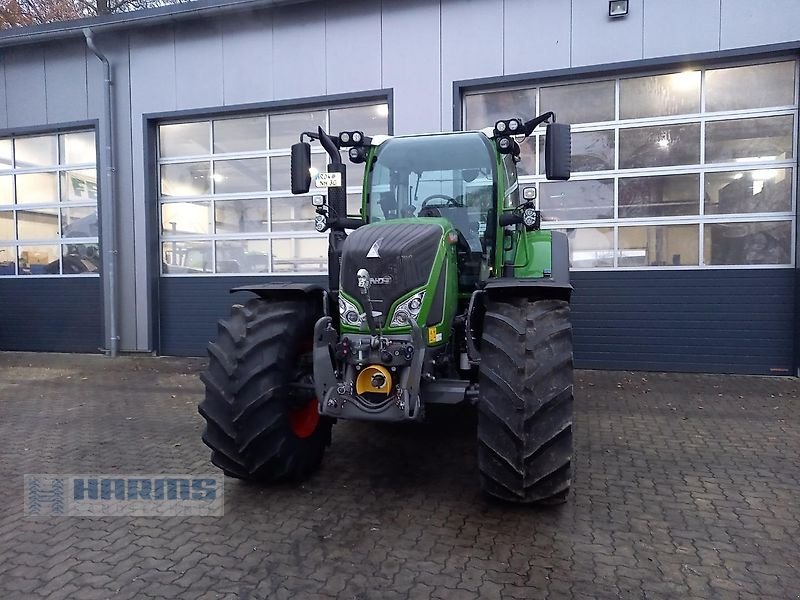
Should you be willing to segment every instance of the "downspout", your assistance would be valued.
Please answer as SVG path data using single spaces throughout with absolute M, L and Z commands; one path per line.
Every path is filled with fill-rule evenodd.
M 104 220 L 108 225 L 108 231 L 104 232 L 102 245 L 106 260 L 102 261 L 104 272 L 108 279 L 108 299 L 109 315 L 106 354 L 113 358 L 118 355 L 119 339 L 117 321 L 117 284 L 116 277 L 118 258 L 117 242 L 115 168 L 113 148 L 114 139 L 112 111 L 112 69 L 109 61 L 94 43 L 91 29 L 85 27 L 83 31 L 87 46 L 104 65 L 104 108 L 102 118 L 102 149 L 101 162 L 103 166 L 102 195 L 102 210 L 106 212 Z

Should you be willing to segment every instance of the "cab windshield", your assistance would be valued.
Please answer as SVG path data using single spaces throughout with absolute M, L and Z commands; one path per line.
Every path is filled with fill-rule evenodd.
M 370 173 L 369 194 L 367 199 L 370 222 L 413 217 L 442 217 L 448 219 L 463 236 L 471 251 L 483 254 L 485 250 L 485 236 L 490 210 L 494 205 L 495 190 L 494 186 L 495 154 L 489 141 L 482 133 L 471 132 L 391 139 L 385 142 L 378 148 Z

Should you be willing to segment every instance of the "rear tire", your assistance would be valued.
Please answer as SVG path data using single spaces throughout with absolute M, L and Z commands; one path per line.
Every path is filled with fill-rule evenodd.
M 197 408 L 207 424 L 202 440 L 212 449 L 211 461 L 228 476 L 249 480 L 265 482 L 290 479 L 301 479 L 316 469 L 330 440 L 332 420 L 318 416 L 315 397 L 306 391 L 287 385 L 293 383 L 313 383 L 310 356 L 316 314 L 309 301 L 272 301 L 255 298 L 233 307 L 230 318 L 219 321 L 217 338 L 208 345 L 209 365 L 201 377 L 206 389 L 205 398 Z
M 566 501 L 571 482 L 571 466 L 573 450 L 573 362 L 569 303 L 552 299 L 530 301 L 524 298 L 514 298 L 506 301 L 490 301 L 487 306 L 481 342 L 480 393 L 478 418 L 479 466 L 483 491 L 495 497 L 518 503 L 558 504 Z

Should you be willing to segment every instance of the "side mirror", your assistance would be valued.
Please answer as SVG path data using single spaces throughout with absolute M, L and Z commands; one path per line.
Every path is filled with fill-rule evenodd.
M 569 124 L 559 123 L 552 123 L 547 125 L 546 131 L 545 150 L 545 162 L 546 178 L 549 180 L 569 180 L 571 172 L 571 128 Z
M 311 164 L 311 148 L 309 143 L 305 142 L 299 142 L 291 145 L 291 190 L 293 194 L 303 194 L 308 193 L 311 183 L 311 176 L 310 172 Z

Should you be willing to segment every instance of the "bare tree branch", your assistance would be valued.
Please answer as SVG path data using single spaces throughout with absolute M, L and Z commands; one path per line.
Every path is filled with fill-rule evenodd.
M 0 0 L 0 29 L 74 19 L 84 17 L 123 12 L 187 2 L 192 0 Z

